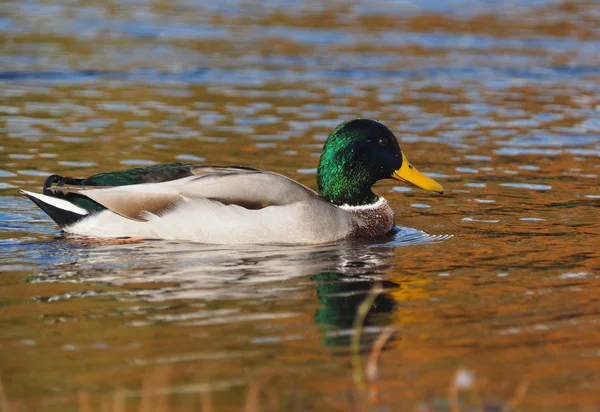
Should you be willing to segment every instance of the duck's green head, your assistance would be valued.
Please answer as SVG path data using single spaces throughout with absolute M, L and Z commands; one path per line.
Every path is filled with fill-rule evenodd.
M 426 190 L 443 193 L 443 187 L 433 180 L 417 171 L 408 161 L 402 152 L 395 136 L 387 127 L 376 121 L 365 119 L 354 119 L 340 124 L 332 132 L 325 143 L 318 168 L 318 179 L 319 194 L 322 198 L 338 205 L 351 205 L 355 206 L 371 204 L 377 200 L 377 196 L 371 191 L 371 186 L 380 180 L 390 178 L 409 183 Z

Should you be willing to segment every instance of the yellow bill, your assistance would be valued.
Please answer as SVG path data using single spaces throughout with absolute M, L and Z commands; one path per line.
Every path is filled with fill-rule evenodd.
M 413 185 L 425 190 L 433 191 L 443 195 L 444 189 L 439 183 L 424 175 L 411 165 L 402 153 L 402 165 L 399 169 L 395 170 L 392 176 L 393 179 L 405 182 Z

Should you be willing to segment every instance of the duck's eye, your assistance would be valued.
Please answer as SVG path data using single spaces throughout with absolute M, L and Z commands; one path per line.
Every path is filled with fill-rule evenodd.
M 378 144 L 383 147 L 386 147 L 388 144 L 388 140 L 384 138 L 379 138 L 378 140 Z

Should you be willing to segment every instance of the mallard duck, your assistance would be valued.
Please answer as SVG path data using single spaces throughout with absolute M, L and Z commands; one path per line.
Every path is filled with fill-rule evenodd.
M 207 166 L 179 163 L 169 163 L 95 175 L 83 179 L 53 175 L 47 178 L 43 186 L 43 194 L 21 191 L 55 221 L 65 232 L 88 237 L 109 238 L 125 237 L 153 239 L 176 239 L 221 244 L 262 243 L 325 243 L 347 238 L 373 238 L 390 233 L 395 225 L 395 212 L 386 199 L 373 193 L 371 187 L 380 180 L 391 178 L 431 191 L 444 193 L 441 185 L 417 171 L 406 159 L 394 134 L 381 123 L 366 119 L 354 119 L 340 124 L 329 135 L 324 146 L 317 171 L 318 192 L 278 173 L 241 166 Z

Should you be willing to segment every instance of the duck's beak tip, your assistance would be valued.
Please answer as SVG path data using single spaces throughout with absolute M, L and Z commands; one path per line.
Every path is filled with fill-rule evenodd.
M 421 173 L 409 163 L 407 159 L 403 155 L 403 162 L 401 167 L 397 170 L 395 170 L 391 177 L 394 179 L 408 183 L 418 187 L 422 189 L 435 192 L 441 195 L 444 193 L 444 188 L 437 182 Z

